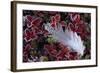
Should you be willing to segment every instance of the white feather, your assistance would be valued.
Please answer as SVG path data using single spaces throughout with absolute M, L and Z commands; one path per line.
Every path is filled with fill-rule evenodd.
M 60 24 L 54 28 L 52 27 L 50 23 L 46 23 L 48 24 L 44 24 L 45 28 L 48 32 L 52 34 L 53 38 L 65 45 L 70 47 L 71 48 L 75 51 L 77 52 L 82 56 L 84 52 L 85 46 L 83 45 L 83 41 L 82 41 L 80 36 L 78 35 L 77 34 L 77 33 L 67 29 L 66 28 L 65 33 L 63 30 L 61 25 Z

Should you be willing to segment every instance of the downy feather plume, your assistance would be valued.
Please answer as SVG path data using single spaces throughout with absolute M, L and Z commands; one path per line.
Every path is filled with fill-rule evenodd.
M 45 29 L 51 34 L 52 34 L 52 36 L 56 41 L 60 42 L 65 45 L 69 47 L 73 50 L 77 52 L 78 52 L 78 54 L 82 56 L 84 52 L 85 46 L 83 45 L 83 41 L 82 41 L 80 36 L 78 35 L 76 34 L 78 33 L 71 31 L 73 30 L 65 29 L 65 32 L 64 32 L 62 27 L 59 23 L 58 26 L 52 27 L 50 23 L 46 23 L 48 24 L 44 24 Z

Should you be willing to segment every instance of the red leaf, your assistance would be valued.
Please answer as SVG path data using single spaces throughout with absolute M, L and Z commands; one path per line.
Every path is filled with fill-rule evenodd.
M 24 46 L 24 52 L 28 52 L 31 48 L 31 45 L 30 44 L 26 44 L 28 45 Z
M 32 23 L 33 27 L 35 26 L 39 26 L 42 21 L 42 19 L 40 18 L 34 18 L 36 19 L 32 20 L 31 25 Z
M 65 21 L 61 21 L 61 25 L 64 26 L 66 26 L 66 22 Z
M 29 15 L 26 16 L 28 21 L 31 22 L 33 19 L 33 17 Z
M 59 22 L 61 17 L 60 14 L 56 14 L 54 18 L 55 18 L 56 22 Z
M 54 16 L 52 16 L 51 19 L 51 26 L 54 27 L 56 26 L 56 20 Z
M 36 38 L 36 34 L 34 29 L 25 29 L 25 38 L 26 42 L 30 41 L 35 38 Z
M 71 21 L 77 23 L 81 22 L 80 21 L 80 15 L 77 13 L 71 13 L 70 16 Z

